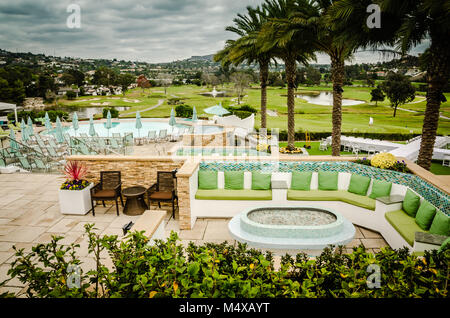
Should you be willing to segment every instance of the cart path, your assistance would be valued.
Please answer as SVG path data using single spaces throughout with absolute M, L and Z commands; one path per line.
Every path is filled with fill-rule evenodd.
M 135 114 L 139 111 L 140 112 L 142 112 L 149 111 L 157 108 L 163 104 L 165 100 L 166 99 L 162 99 L 157 101 L 159 102 L 155 105 L 148 108 L 131 112 L 123 113 L 118 116 L 121 117 L 128 115 Z

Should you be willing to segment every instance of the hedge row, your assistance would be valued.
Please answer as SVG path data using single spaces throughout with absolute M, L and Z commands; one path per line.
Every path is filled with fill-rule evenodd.
M 359 132 L 342 132 L 342 135 L 348 136 L 368 138 L 371 139 L 389 140 L 396 141 L 407 141 L 419 135 L 417 134 L 413 134 L 391 133 L 381 133 Z M 308 132 L 309 136 L 310 136 L 311 140 L 316 141 L 326 138 L 333 134 L 330 132 Z M 280 130 L 279 135 L 279 141 L 288 141 L 288 135 L 287 130 Z M 295 133 L 295 140 L 305 140 L 305 131 L 300 130 Z M 271 129 L 268 129 L 269 134 L 270 133 Z
M 246 245 L 212 244 L 196 245 L 191 242 L 187 248 L 183 247 L 174 232 L 167 241 L 157 241 L 155 246 L 148 245 L 148 239 L 140 232 L 131 233 L 123 241 L 114 236 L 100 236 L 94 233 L 93 225 L 86 225 L 89 242 L 88 252 L 94 257 L 95 270 L 87 272 L 79 271 L 80 283 L 75 286 L 72 275 L 75 271 L 73 266 L 79 265 L 78 245 L 62 246 L 57 243 L 63 238 L 54 238 L 50 243 L 36 245 L 28 255 L 22 250 L 17 250 L 9 275 L 28 285 L 26 292 L 27 297 L 92 297 L 153 298 L 157 297 L 256 298 L 286 298 L 303 297 L 312 298 L 335 297 L 389 297 L 398 298 L 435 297 L 448 298 L 450 249 L 428 252 L 421 258 L 410 255 L 407 249 L 397 250 L 386 248 L 375 254 L 368 253 L 362 245 L 354 248 L 351 254 L 343 254 L 343 248 L 327 248 L 315 259 L 311 259 L 305 254 L 282 257 L 280 268 L 275 268 L 273 254 L 250 249 Z M 109 268 L 103 265 L 100 256 L 108 253 L 114 266 Z M 10 294 L 2 294 L 3 298 L 15 296 Z

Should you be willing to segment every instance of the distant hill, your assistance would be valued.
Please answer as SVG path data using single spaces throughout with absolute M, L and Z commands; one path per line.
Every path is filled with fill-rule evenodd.
M 192 62 L 197 61 L 206 61 L 213 62 L 214 53 L 209 55 L 201 56 L 193 56 L 185 60 L 188 61 Z

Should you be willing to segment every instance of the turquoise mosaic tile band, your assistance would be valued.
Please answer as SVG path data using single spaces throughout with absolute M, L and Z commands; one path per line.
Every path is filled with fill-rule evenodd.
M 311 171 L 316 172 L 320 170 L 354 173 L 375 179 L 382 180 L 402 185 L 408 187 L 416 192 L 444 213 L 450 216 L 450 196 L 426 181 L 415 175 L 409 174 L 367 166 L 351 162 L 249 162 L 204 161 L 200 163 L 200 169 L 204 170 L 225 171 L 255 171 L 278 172 L 307 171 Z

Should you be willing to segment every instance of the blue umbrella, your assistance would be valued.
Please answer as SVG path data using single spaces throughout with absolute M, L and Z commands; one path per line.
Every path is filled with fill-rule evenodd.
M 141 116 L 139 110 L 136 114 L 136 124 L 135 126 L 137 130 L 138 128 L 138 135 L 140 139 L 140 130 L 142 127 Z
M 94 136 L 96 134 L 95 130 L 94 123 L 92 115 L 90 117 L 90 121 L 89 134 L 90 136 Z
M 197 116 L 197 112 L 195 106 L 193 108 L 193 112 L 192 121 L 195 122 L 198 120 Z
M 59 116 L 57 116 L 56 120 L 56 124 L 55 135 L 57 142 L 60 143 L 64 142 L 63 131 L 61 122 L 59 118 Z
M 23 118 L 22 118 L 20 126 L 21 126 L 21 137 L 22 141 L 26 142 L 29 139 L 28 128 Z
M 51 123 L 50 120 L 48 113 L 46 111 L 45 116 L 45 126 L 47 130 L 47 131 L 51 131 L 53 128 Z
M 108 138 L 109 136 L 109 131 L 112 127 L 111 114 L 109 110 L 108 109 L 107 117 L 107 121 L 105 125 L 105 127 L 108 131 Z
M 33 123 L 30 117 L 28 117 L 27 126 L 28 124 L 28 135 L 30 136 L 34 135 L 33 124 Z
M 79 129 L 78 118 L 77 114 L 75 111 L 74 114 L 72 118 L 72 125 L 75 132 L 75 136 L 78 129 Z

